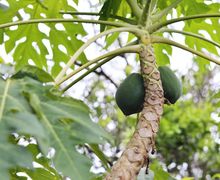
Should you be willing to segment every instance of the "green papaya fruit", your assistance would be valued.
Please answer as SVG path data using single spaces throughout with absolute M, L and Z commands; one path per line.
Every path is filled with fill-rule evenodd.
M 116 92 L 115 98 L 116 100 L 116 102 L 119 107 L 126 116 L 136 113 L 140 112 L 142 110 L 143 106 L 145 93 L 144 82 L 142 75 L 137 73 L 132 73 L 121 83 Z
M 181 82 L 175 74 L 169 67 L 165 66 L 161 66 L 157 69 L 159 70 L 161 79 L 164 92 L 164 96 L 169 102 L 169 103 L 173 104 L 178 100 L 182 93 L 182 86 Z

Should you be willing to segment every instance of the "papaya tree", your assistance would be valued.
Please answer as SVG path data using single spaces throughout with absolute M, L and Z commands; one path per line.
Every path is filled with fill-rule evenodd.
M 1 179 L 18 179 L 22 176 L 28 176 L 33 179 L 64 179 L 68 177 L 72 179 L 82 180 L 89 179 L 103 179 L 110 180 L 121 179 L 128 180 L 136 179 L 141 169 L 145 166 L 147 175 L 150 154 L 154 154 L 156 150 L 155 142 L 164 108 L 164 104 L 172 106 L 180 98 L 182 91 L 181 81 L 169 67 L 172 47 L 176 47 L 195 55 L 194 60 L 202 69 L 208 65 L 216 66 L 220 64 L 219 53 L 220 43 L 219 35 L 220 4 L 216 2 L 199 0 L 194 1 L 188 0 L 145 0 L 109 0 L 97 2 L 92 1 L 66 0 L 53 1 L 49 0 L 22 0 L 18 1 L 8 0 L 0 3 L 0 42 L 5 54 L 1 59 L 0 104 L 0 169 Z M 98 124 L 93 120 L 88 106 L 82 101 L 70 96 L 68 90 L 76 88 L 76 84 L 92 72 L 104 75 L 108 80 L 113 81 L 106 74 L 96 70 L 116 58 L 129 53 L 136 54 L 134 61 L 140 65 L 138 73 L 129 76 L 119 87 L 116 94 L 116 100 L 124 115 L 137 114 L 137 122 L 134 132 L 120 157 L 112 164 L 102 151 L 98 145 L 113 142 L 113 138 Z M 101 161 L 106 172 L 99 176 L 90 171 L 92 161 L 88 154 L 91 150 Z M 97 56 L 92 60 L 85 50 L 104 37 L 104 44 L 101 48 L 102 54 Z M 185 39 L 185 43 L 181 43 L 171 37 L 175 34 L 181 34 Z M 89 3 L 92 8 L 82 12 L 77 9 Z M 97 31 L 91 38 L 86 37 L 90 34 L 90 29 Z M 118 40 L 123 39 L 123 43 L 114 44 Z M 108 47 L 114 45 L 114 50 Z M 164 177 L 170 178 L 165 173 Z M 84 26 L 89 24 L 95 26 Z

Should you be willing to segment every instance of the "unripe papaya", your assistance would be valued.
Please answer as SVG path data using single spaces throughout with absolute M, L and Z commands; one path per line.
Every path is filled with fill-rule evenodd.
M 140 112 L 142 110 L 143 106 L 145 93 L 144 82 L 142 75 L 137 73 L 132 73 L 121 83 L 116 92 L 115 98 L 117 104 L 124 114 L 128 116 L 129 115 Z
M 182 93 L 182 86 L 181 82 L 178 78 L 170 68 L 166 66 L 161 66 L 157 69 L 159 70 L 162 83 L 162 85 L 164 92 L 164 96 L 169 102 L 169 103 L 173 104 L 178 100 Z

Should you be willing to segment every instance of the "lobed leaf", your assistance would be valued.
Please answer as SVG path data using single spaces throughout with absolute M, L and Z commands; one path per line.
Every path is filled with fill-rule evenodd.
M 0 43 L 4 43 L 5 43 L 6 53 L 12 53 L 14 59 L 16 71 L 20 70 L 31 61 L 38 67 L 42 69 L 46 69 L 48 72 L 52 72 L 52 76 L 55 77 L 61 69 L 61 62 L 67 62 L 77 49 L 82 45 L 82 41 L 77 38 L 78 33 L 84 36 L 85 32 L 82 26 L 83 25 L 71 23 L 49 24 L 41 23 L 43 24 L 31 24 L 23 26 L 15 26 L 0 31 Z M 68 4 L 67 0 L 59 1 L 55 3 L 53 1 L 47 0 L 42 2 L 33 0 L 28 1 L 24 0 L 18 2 L 16 1 L 9 0 L 7 8 L 0 9 L 0 24 L 11 22 L 15 20 L 35 19 L 50 18 L 63 18 L 63 15 L 58 12 L 61 10 L 76 10 Z M 79 60 L 84 64 L 87 60 L 83 53 Z M 3 31 L 8 38 L 3 42 Z M 64 26 L 66 30 L 59 30 L 59 26 Z M 62 52 L 64 48 L 67 52 Z M 59 47 L 62 46 L 62 49 Z
M 4 131 L 0 131 L 1 137 L 2 151 L 1 155 L 6 158 L 1 158 L 3 174 L 7 174 L 7 170 L 17 165 L 19 166 L 22 157 L 28 159 L 25 161 L 31 163 L 33 160 L 28 153 L 18 157 L 16 153 L 13 154 L 13 162 L 11 162 L 10 156 L 4 154 L 18 150 L 12 150 L 19 145 L 12 144 L 5 139 L 12 133 L 17 133 L 17 134 L 29 137 L 34 137 L 37 141 L 40 152 L 45 156 L 51 146 L 55 149 L 55 155 L 53 158 L 54 165 L 58 171 L 66 175 L 81 180 L 88 179 L 91 175 L 89 171 L 91 164 L 90 160 L 83 155 L 79 154 L 76 145 L 82 145 L 85 143 L 102 143 L 104 139 L 110 139 L 109 135 L 96 124 L 91 121 L 88 107 L 80 101 L 69 97 L 61 97 L 50 90 L 52 86 L 43 86 L 40 82 L 28 77 L 21 79 L 9 79 L 5 81 L 3 80 L 0 81 L 0 100 L 1 108 L 0 115 L 0 128 L 5 130 Z M 5 164 L 10 164 L 4 168 L 3 165 Z M 43 170 L 37 170 L 42 171 L 47 174 L 47 171 Z

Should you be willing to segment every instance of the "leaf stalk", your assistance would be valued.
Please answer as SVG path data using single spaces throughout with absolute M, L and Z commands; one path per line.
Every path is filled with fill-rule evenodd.
M 194 54 L 205 59 L 215 63 L 219 65 L 220 65 L 220 61 L 213 58 L 201 52 L 199 52 L 193 49 L 188 47 L 176 42 L 165 38 L 154 36 L 153 36 L 151 40 L 152 43 L 161 43 L 171 45 L 187 51 L 192 53 L 193 54 Z
M 167 25 L 183 21 L 196 19 L 205 18 L 211 18 L 220 17 L 220 13 L 214 13 L 212 14 L 201 14 L 189 16 L 176 18 L 169 20 L 163 22 L 157 23 L 153 25 L 148 29 L 150 33 L 151 33 L 155 32 L 163 27 L 167 26 Z
M 80 55 L 89 45 L 99 38 L 106 35 L 116 32 L 131 32 L 138 35 L 139 37 L 143 32 L 143 31 L 136 28 L 133 28 L 124 27 L 120 28 L 117 28 L 104 31 L 101 33 L 95 36 L 90 39 L 80 47 L 67 63 L 66 65 L 57 76 L 55 79 L 55 84 L 60 84 L 60 82 L 62 78 L 65 74 L 67 70 L 71 67 Z
M 84 23 L 101 24 L 117 27 L 131 27 L 132 25 L 126 23 L 118 22 L 113 22 L 100 20 L 82 19 L 75 19 L 71 18 L 69 19 L 57 18 L 51 19 L 34 19 L 23 21 L 18 21 L 12 22 L 1 24 L 0 25 L 0 29 L 5 28 L 6 28 L 17 25 L 24 25 L 40 23 L 71 23 L 69 22 Z
M 131 46 L 123 47 L 107 53 L 96 58 L 88 62 L 72 72 L 58 82 L 57 81 L 56 85 L 60 85 L 61 84 L 65 81 L 70 78 L 74 75 L 86 68 L 95 63 L 99 62 L 99 61 L 104 59 L 108 57 L 112 57 L 112 56 L 114 57 L 120 54 L 125 53 L 135 53 L 140 51 L 142 45 L 138 44 L 140 45 L 135 45 Z
M 213 45 L 218 47 L 219 48 L 220 48 L 220 44 L 217 43 L 217 42 L 207 39 L 204 37 L 200 35 L 194 33 L 183 31 L 172 29 L 164 28 L 159 31 L 157 32 L 161 32 L 176 33 L 181 34 L 193 37 L 207 42 L 213 44 Z

